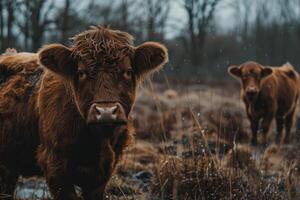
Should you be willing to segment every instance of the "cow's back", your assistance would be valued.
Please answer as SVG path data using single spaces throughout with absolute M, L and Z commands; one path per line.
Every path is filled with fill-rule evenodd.
M 290 64 L 288 64 L 288 63 L 278 69 L 279 74 L 278 80 L 280 83 L 280 85 L 278 89 L 279 92 L 278 103 L 282 105 L 282 110 L 279 110 L 279 112 L 284 112 L 283 108 L 284 109 L 288 109 L 288 113 L 289 112 L 296 106 L 298 100 L 299 94 L 299 75 Z
M 36 54 L 23 53 L 4 56 L 0 56 L 0 138 L 0 161 L 6 165 L 11 166 L 12 170 L 18 171 L 21 170 L 20 173 L 24 175 L 31 175 L 36 173 L 37 168 L 33 165 L 35 162 L 35 152 L 39 141 L 38 136 L 38 118 L 36 114 L 36 98 L 38 91 L 41 77 L 43 73 L 43 69 L 39 67 Z
M 277 96 L 277 100 L 278 108 L 277 114 L 283 116 L 289 113 L 296 105 L 299 94 L 299 75 L 289 63 L 277 68 L 274 68 L 274 77 L 276 81 Z

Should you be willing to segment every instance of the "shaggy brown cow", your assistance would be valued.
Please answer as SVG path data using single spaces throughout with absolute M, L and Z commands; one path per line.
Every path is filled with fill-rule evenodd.
M 256 146 L 257 140 L 257 133 L 259 129 L 260 121 L 261 119 L 261 127 L 263 134 L 263 139 L 262 143 L 265 145 L 268 131 L 271 123 L 274 117 L 276 118 L 277 131 L 276 142 L 280 144 L 283 127 L 285 126 L 286 133 L 284 138 L 284 142 L 288 142 L 290 133 L 293 123 L 294 116 L 297 105 L 297 102 L 299 94 L 299 75 L 290 64 L 286 64 L 281 67 L 265 67 L 255 62 L 247 62 L 239 66 L 233 66 L 229 67 L 228 72 L 235 77 L 242 81 L 241 95 L 246 107 L 246 111 L 251 124 L 252 134 L 252 144 Z
M 93 27 L 89 30 L 81 33 L 74 37 L 72 46 L 68 47 L 58 44 L 54 44 L 43 47 L 38 54 L 31 54 L 25 53 L 9 55 L 0 57 L 0 193 L 13 194 L 18 175 L 29 176 L 39 173 L 39 165 L 43 171 L 51 193 L 54 198 L 63 200 L 78 199 L 74 189 L 74 185 L 81 186 L 84 199 L 101 199 L 106 185 L 124 149 L 129 143 L 133 135 L 133 129 L 130 114 L 135 98 L 137 84 L 142 80 L 144 76 L 163 66 L 168 60 L 167 50 L 163 45 L 153 42 L 146 42 L 134 48 L 133 43 L 133 37 L 127 33 L 100 27 Z

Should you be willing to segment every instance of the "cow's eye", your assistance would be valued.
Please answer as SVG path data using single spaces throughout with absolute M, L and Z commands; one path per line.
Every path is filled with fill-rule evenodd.
M 123 75 L 124 77 L 129 80 L 130 79 L 131 79 L 133 74 L 133 70 L 131 68 L 127 70 L 123 73 Z
M 78 72 L 78 76 L 79 80 L 84 80 L 86 78 L 86 74 L 83 70 L 79 70 Z

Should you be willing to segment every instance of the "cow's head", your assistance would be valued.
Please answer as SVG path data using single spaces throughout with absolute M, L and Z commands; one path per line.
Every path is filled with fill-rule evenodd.
M 260 90 L 260 84 L 263 79 L 268 76 L 272 74 L 272 68 L 268 67 L 265 67 L 255 62 L 247 62 L 239 66 L 230 66 L 228 69 L 228 73 L 242 81 L 241 82 L 242 86 L 247 99 L 251 101 L 255 100 Z
M 133 46 L 133 37 L 127 33 L 106 28 L 100 27 L 92 27 L 91 29 L 81 33 L 72 38 L 73 42 L 72 46 L 68 47 L 58 44 L 54 44 L 46 46 L 39 51 L 39 59 L 41 64 L 48 69 L 62 77 L 71 86 L 74 98 L 77 108 L 81 115 L 88 125 L 97 126 L 117 126 L 126 124 L 130 112 L 135 99 L 135 95 L 137 84 L 147 75 L 163 66 L 168 60 L 168 53 L 166 48 L 161 44 L 154 42 L 146 42 L 138 46 Z

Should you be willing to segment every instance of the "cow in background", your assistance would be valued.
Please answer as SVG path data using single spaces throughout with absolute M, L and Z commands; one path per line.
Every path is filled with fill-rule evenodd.
M 245 104 L 246 112 L 251 124 L 252 136 L 251 145 L 257 145 L 257 133 L 260 128 L 263 134 L 263 142 L 264 146 L 267 142 L 267 135 L 273 118 L 276 118 L 277 131 L 276 142 L 280 144 L 283 130 L 285 126 L 285 136 L 283 140 L 284 142 L 288 142 L 293 122 L 299 94 L 299 76 L 293 67 L 293 66 L 288 63 L 280 67 L 267 67 L 255 62 L 247 62 L 237 66 L 230 66 L 228 70 L 229 74 L 241 81 L 241 96 Z

